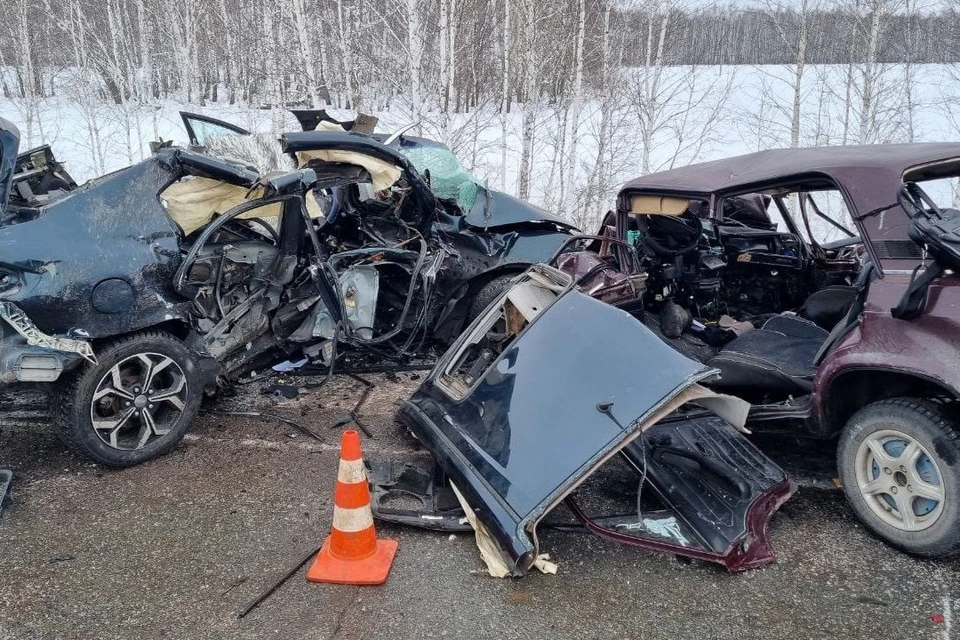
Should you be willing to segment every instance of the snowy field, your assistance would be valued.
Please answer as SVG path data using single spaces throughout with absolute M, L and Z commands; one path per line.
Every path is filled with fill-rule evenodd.
M 555 105 L 526 105 L 527 113 L 536 115 L 530 200 L 589 226 L 612 202 L 619 184 L 641 173 L 768 148 L 789 146 L 793 92 L 790 82 L 792 67 L 675 67 L 656 70 L 624 69 L 622 89 L 604 98 L 585 102 L 579 112 L 575 134 L 571 130 L 568 110 Z M 114 104 L 103 101 L 68 69 L 49 79 L 56 88 L 56 96 L 32 100 L 0 98 L 0 114 L 21 128 L 23 148 L 47 142 L 79 182 L 142 160 L 149 152 L 148 142 L 160 139 L 186 142 L 178 111 L 185 110 L 223 119 L 256 132 L 273 133 L 297 129 L 296 120 L 282 109 L 243 104 L 211 103 L 200 105 L 167 100 L 151 104 Z M 881 142 L 960 140 L 960 84 L 953 78 L 958 72 L 941 65 L 884 65 L 876 81 L 876 107 L 871 117 L 871 140 Z M 449 143 L 467 167 L 494 188 L 517 193 L 524 105 L 516 105 L 505 118 L 492 108 L 447 116 L 421 108 L 419 133 Z M 859 142 L 859 86 L 855 79 L 848 91 L 848 66 L 808 66 L 803 79 L 800 146 Z M 371 112 L 380 119 L 379 131 L 392 131 L 413 121 L 411 111 L 397 98 L 388 110 Z M 330 110 L 334 116 L 351 117 L 351 112 Z M 596 175 L 599 165 L 605 175 Z

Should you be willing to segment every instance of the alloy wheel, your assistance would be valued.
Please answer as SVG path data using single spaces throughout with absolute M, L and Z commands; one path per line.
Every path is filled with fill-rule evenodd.
M 170 357 L 155 353 L 140 353 L 123 359 L 106 372 L 99 382 L 91 401 L 90 414 L 95 433 L 111 448 L 126 450 L 141 449 L 153 440 L 167 435 L 184 413 L 188 392 L 186 378 L 181 367 Z
M 923 445 L 914 438 L 897 430 L 885 429 L 871 433 L 859 446 L 856 457 L 856 478 L 861 494 L 872 511 L 886 523 L 903 531 L 915 532 L 925 530 L 934 524 L 942 513 L 946 497 L 941 473 L 934 459 Z

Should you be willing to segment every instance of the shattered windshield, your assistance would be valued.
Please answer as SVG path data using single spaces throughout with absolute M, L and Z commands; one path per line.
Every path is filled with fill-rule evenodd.
M 399 149 L 422 175 L 429 171 L 431 189 L 439 199 L 455 202 L 464 213 L 471 211 L 483 187 L 477 179 L 464 168 L 451 150 L 443 146 L 404 145 Z

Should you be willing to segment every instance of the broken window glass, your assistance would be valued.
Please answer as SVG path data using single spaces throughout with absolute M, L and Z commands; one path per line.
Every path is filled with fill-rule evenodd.
M 465 213 L 472 209 L 476 201 L 477 195 L 482 186 L 478 180 L 462 166 L 460 162 L 450 149 L 440 146 L 411 145 L 400 149 L 403 154 L 407 156 L 418 172 L 425 176 L 429 172 L 431 188 L 438 198 L 453 202 Z

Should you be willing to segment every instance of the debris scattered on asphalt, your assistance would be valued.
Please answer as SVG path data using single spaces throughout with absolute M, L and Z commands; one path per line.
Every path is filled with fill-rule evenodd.
M 3 512 L 11 503 L 10 490 L 13 475 L 11 471 L 4 469 L 0 469 L 0 516 Z
M 209 415 L 222 416 L 251 417 L 261 417 L 275 420 L 293 427 L 302 433 L 311 437 L 320 442 L 325 442 L 323 438 L 313 431 L 289 418 L 276 414 L 268 412 L 225 411 L 213 410 L 207 410 L 205 413 Z
M 226 596 L 229 593 L 234 589 L 247 581 L 249 579 L 245 576 L 241 576 L 236 579 L 226 590 L 221 593 L 222 596 Z
M 305 564 L 315 556 L 321 548 L 318 546 L 299 559 L 295 566 L 292 567 L 251 600 L 248 603 L 237 615 L 238 618 L 243 618 L 273 593 Z
M 261 395 L 266 395 L 273 396 L 277 398 L 293 399 L 298 397 L 300 392 L 298 386 L 287 384 L 273 384 L 265 387 L 261 390 Z
M 286 361 L 273 366 L 272 370 L 277 372 L 284 373 L 294 371 L 306 365 L 308 360 L 305 358 L 296 362 Z
M 374 383 L 356 374 L 351 373 L 347 376 L 357 381 L 362 383 L 365 387 L 358 400 L 347 416 L 337 420 L 330 427 L 340 429 L 352 424 L 356 425 L 368 438 L 373 439 L 374 437 L 367 427 L 361 422 L 360 408 L 364 405 L 372 391 L 376 386 Z

